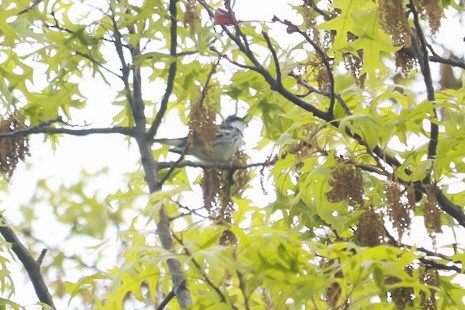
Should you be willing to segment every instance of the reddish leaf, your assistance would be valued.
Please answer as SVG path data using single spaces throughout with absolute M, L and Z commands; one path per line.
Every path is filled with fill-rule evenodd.
M 214 25 L 219 25 L 228 26 L 232 25 L 237 24 L 237 22 L 234 17 L 233 14 L 225 10 L 220 8 L 221 9 L 217 9 L 214 14 Z

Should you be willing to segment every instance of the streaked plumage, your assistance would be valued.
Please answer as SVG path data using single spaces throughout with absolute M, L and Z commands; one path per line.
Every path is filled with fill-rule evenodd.
M 225 119 L 223 123 L 221 123 L 214 139 L 211 152 L 208 152 L 205 148 L 203 141 L 198 137 L 194 136 L 191 145 L 188 145 L 186 137 L 174 139 L 155 139 L 154 142 L 166 144 L 174 147 L 169 151 L 181 154 L 191 155 L 203 161 L 210 162 L 228 162 L 234 154 L 238 151 L 243 144 L 243 131 L 245 127 L 245 124 L 242 118 L 232 115 Z

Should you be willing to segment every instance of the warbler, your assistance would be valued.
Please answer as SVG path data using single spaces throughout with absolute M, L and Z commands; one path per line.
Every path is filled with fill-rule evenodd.
M 174 146 L 169 151 L 180 154 L 189 155 L 193 156 L 205 162 L 228 162 L 232 157 L 240 148 L 244 144 L 243 139 L 243 132 L 246 126 L 243 118 L 241 118 L 235 115 L 231 115 L 226 118 L 219 126 L 216 134 L 213 140 L 211 149 L 207 149 L 203 140 L 199 137 L 194 136 L 190 144 L 188 141 L 188 137 L 169 139 L 155 139 L 154 142 Z

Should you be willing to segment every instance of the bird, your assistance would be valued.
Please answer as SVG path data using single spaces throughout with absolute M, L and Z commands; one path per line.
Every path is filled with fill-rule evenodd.
M 211 149 L 207 149 L 203 140 L 199 137 L 194 136 L 191 143 L 189 143 L 188 137 L 176 138 L 154 139 L 154 142 L 173 146 L 169 151 L 180 154 L 191 155 L 204 162 L 229 162 L 234 154 L 238 151 L 243 144 L 243 132 L 246 126 L 243 118 L 233 115 L 229 115 L 218 127 L 217 132 L 213 140 Z

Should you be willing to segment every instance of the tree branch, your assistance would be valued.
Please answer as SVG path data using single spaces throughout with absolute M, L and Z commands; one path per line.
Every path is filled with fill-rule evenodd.
M 435 268 L 433 269 L 439 270 L 454 271 L 458 273 L 463 273 L 462 269 L 458 267 L 453 265 L 451 266 L 443 264 L 436 262 L 433 260 L 422 257 L 418 259 L 420 260 L 419 261 L 426 265 L 430 268 Z
M 386 235 L 390 241 L 390 244 L 399 248 L 403 248 L 403 247 L 423 253 L 426 256 L 418 258 L 420 259 L 418 260 L 432 268 L 440 270 L 445 270 L 458 272 L 463 274 L 464 272 L 460 266 L 454 265 L 448 265 L 449 263 L 456 264 L 461 264 L 461 261 L 454 261 L 449 257 L 443 254 L 434 252 L 429 250 L 422 247 L 417 247 L 406 244 L 400 243 L 390 234 L 388 230 L 384 227 Z M 434 257 L 442 259 L 447 261 L 447 264 L 442 264 L 435 261 Z
M 173 290 L 171 290 L 160 303 L 156 308 L 156 310 L 163 310 L 168 304 L 175 296 L 175 294 Z
M 174 171 L 176 167 L 180 166 L 179 165 L 183 160 L 187 152 L 188 148 L 186 147 L 183 152 L 180 156 L 176 161 L 172 163 L 172 165 L 168 167 L 169 169 L 169 170 L 166 174 L 160 181 L 160 187 L 162 186 Z M 158 167 L 159 169 L 163 169 L 164 167 L 158 163 Z
M 44 280 L 41 274 L 40 269 L 40 264 L 43 258 L 42 253 L 38 260 L 35 260 L 31 255 L 27 249 L 21 242 L 12 229 L 7 225 L 5 220 L 3 216 L 0 216 L 0 233 L 4 238 L 8 242 L 12 244 L 12 249 L 13 251 L 22 263 L 25 268 L 32 283 L 37 296 L 40 302 L 46 304 L 55 310 L 55 306 L 52 297 Z
M 312 93 L 316 93 L 324 96 L 329 98 L 331 97 L 331 93 L 330 92 L 315 88 L 302 79 L 302 77 L 290 71 L 289 76 L 290 76 L 294 78 L 298 84 L 303 86 L 303 87 L 307 88 L 308 91 L 303 95 L 297 95 L 296 93 L 296 96 L 303 98 L 307 96 Z M 352 113 L 344 100 L 341 96 L 341 95 L 334 93 L 334 96 L 337 100 L 346 114 L 347 115 L 352 115 Z
M 38 134 L 49 134 L 53 135 L 58 134 L 63 134 L 77 136 L 85 136 L 95 134 L 119 134 L 135 137 L 135 128 L 127 127 L 119 127 L 99 128 L 77 129 L 59 128 L 47 127 L 43 127 L 37 126 L 23 129 L 19 129 L 11 132 L 0 133 L 0 139 L 15 136 L 21 135 Z
M 170 26 L 170 50 L 171 62 L 169 67 L 166 90 L 160 103 L 160 107 L 153 122 L 149 131 L 147 139 L 152 140 L 156 134 L 167 109 L 169 98 L 172 93 L 174 86 L 174 81 L 176 76 L 177 68 L 177 58 L 176 60 L 177 52 L 177 9 L 176 4 L 177 0 L 170 0 L 169 9 L 171 25 Z
M 289 27 L 289 31 L 296 32 L 303 36 L 307 42 L 311 44 L 319 56 L 325 67 L 328 76 L 329 84 L 329 93 L 330 103 L 328 109 L 327 116 L 329 120 L 333 120 L 334 116 L 335 94 L 335 85 L 334 76 L 333 76 L 330 63 L 329 63 L 325 53 L 321 47 L 315 42 L 311 39 L 309 35 L 291 22 L 287 20 L 281 21 L 278 17 L 274 16 L 272 21 L 277 21 Z
M 464 69 L 465 69 L 465 62 L 459 60 L 448 58 L 444 58 L 438 55 L 434 55 L 427 58 L 432 62 L 441 63 L 449 65 L 454 67 L 458 67 Z
M 94 64 L 111 74 L 121 79 L 122 77 L 118 74 L 114 72 L 101 63 L 97 61 L 94 57 L 88 54 L 83 53 L 77 50 L 74 50 L 75 54 L 87 59 L 93 63 Z M 104 81 L 108 83 L 103 74 L 101 74 L 101 76 L 104 80 Z
M 454 67 L 458 67 L 464 69 L 465 69 L 465 62 L 461 59 L 453 54 L 447 58 L 442 57 L 436 53 L 434 49 L 431 44 L 427 44 L 427 46 L 430 51 L 432 55 L 433 56 L 429 56 L 429 61 L 434 62 L 446 64 Z
M 270 166 L 275 163 L 272 161 L 260 163 L 255 163 L 244 165 L 230 164 L 232 163 L 224 162 L 225 163 L 217 162 L 218 163 L 212 162 L 182 161 L 180 162 L 176 161 L 174 162 L 159 162 L 157 166 L 161 169 L 165 169 L 175 167 L 181 168 L 184 167 L 189 167 L 206 169 L 211 168 L 226 169 L 230 170 L 231 169 L 235 170 L 242 169 L 246 169 L 256 167 L 261 167 Z
M 459 225 L 465 227 L 465 215 L 462 208 L 451 201 L 445 196 L 441 189 L 438 188 L 435 192 L 435 195 L 439 205 L 442 210 L 458 221 Z
M 427 99 L 434 104 L 435 100 L 435 93 L 429 64 L 428 51 L 428 46 L 419 21 L 418 13 L 416 10 L 413 0 L 409 0 L 409 7 L 412 13 L 415 27 L 416 35 L 413 36 L 412 41 L 412 46 L 419 62 L 420 68 L 423 76 L 427 94 Z M 438 126 L 435 121 L 430 121 L 430 139 L 428 147 L 428 159 L 435 159 L 437 153 L 438 137 L 439 131 Z M 435 120 L 437 118 L 437 112 L 435 107 L 433 110 Z
M 187 285 L 185 277 L 182 268 L 181 263 L 175 259 L 171 258 L 167 260 L 167 264 L 169 268 L 172 280 L 174 286 L 173 290 L 178 300 L 180 306 L 184 308 L 192 305 L 192 302 L 189 290 L 187 289 Z M 164 206 L 162 205 L 159 212 L 160 218 L 159 222 L 157 224 L 157 232 L 161 242 L 164 249 L 174 253 L 174 246 L 173 237 L 171 233 L 169 225 L 170 221 Z
M 129 105 L 134 113 L 134 101 L 132 95 L 130 86 L 129 81 L 130 68 L 125 59 L 122 40 L 122 36 L 119 30 L 118 25 L 116 21 L 116 13 L 112 5 L 110 3 L 109 7 L 111 14 L 109 17 L 112 23 L 113 30 L 114 36 L 114 43 L 117 54 L 120 61 L 122 74 L 121 78 L 123 82 L 125 91 L 125 95 L 128 101 Z
M 207 283 L 220 297 L 222 303 L 226 303 L 226 297 L 223 293 L 211 280 L 200 265 L 192 255 L 192 254 L 189 250 L 184 244 L 182 240 L 173 233 L 174 234 L 172 234 L 175 239 L 182 247 L 187 256 L 189 256 L 189 257 L 193 264 L 204 279 Z M 234 305 L 233 308 L 235 308 Z
M 121 35 L 116 23 L 114 10 L 110 6 L 112 13 L 111 18 L 115 35 L 115 46 L 121 62 L 123 75 L 122 76 L 125 87 L 125 93 L 127 97 L 135 123 L 135 138 L 138 146 L 145 175 L 145 180 L 149 188 L 149 193 L 154 193 L 160 190 L 162 185 L 158 178 L 159 167 L 153 156 L 151 148 L 153 142 L 153 138 L 165 114 L 169 97 L 173 88 L 176 69 L 176 61 L 171 62 L 167 88 L 155 120 L 150 129 L 146 132 L 146 125 L 147 121 L 144 112 L 144 103 L 142 97 L 142 88 L 140 66 L 137 61 L 141 54 L 140 46 L 138 41 L 136 46 L 130 47 L 133 64 L 130 66 L 125 63 L 121 40 Z M 173 291 L 181 308 L 186 308 L 192 305 L 191 297 L 189 292 L 181 263 L 177 259 L 169 258 L 167 262 L 173 285 Z M 166 250 L 174 253 L 173 241 L 170 230 L 170 222 L 163 205 L 159 211 L 160 216 L 157 225 L 157 233 L 163 247 Z M 169 9 L 171 21 L 171 42 L 170 55 L 174 57 L 176 54 L 176 46 L 177 34 L 176 29 L 177 13 L 176 6 L 177 0 L 170 0 L 169 5 Z M 133 77 L 133 87 L 131 92 L 129 80 L 129 76 L 132 70 Z M 135 33 L 136 29 L 134 25 L 129 26 L 129 33 Z
M 297 96 L 296 96 L 283 87 L 257 59 L 249 47 L 245 36 L 237 25 L 235 28 L 239 35 L 239 36 L 234 35 L 225 25 L 221 25 L 223 31 L 227 34 L 230 39 L 234 41 L 242 53 L 251 61 L 254 66 L 247 66 L 247 68 L 260 74 L 270 86 L 271 89 L 277 92 L 296 105 L 320 118 L 328 121 L 333 120 L 328 118 L 328 114 L 325 112 L 306 102 Z M 206 4 L 204 0 L 197 0 L 207 11 L 212 19 L 214 15 L 210 7 Z M 230 59 L 226 56 L 222 55 L 223 58 Z M 239 37 L 243 38 L 242 42 Z
M 289 91 L 277 82 L 272 76 L 264 67 L 259 64 L 254 64 L 255 66 L 244 65 L 236 62 L 228 57 L 227 55 L 221 54 L 221 57 L 226 59 L 231 63 L 242 68 L 254 71 L 258 73 L 264 77 L 271 89 L 277 92 L 287 99 L 293 103 L 306 111 L 311 113 L 317 117 L 321 119 L 329 121 L 327 114 L 323 111 L 308 103 Z
M 135 128 L 127 127 L 120 127 L 98 128 L 92 128 L 72 129 L 62 128 L 48 127 L 55 123 L 59 123 L 63 124 L 68 125 L 59 115 L 59 117 L 40 123 L 39 125 L 22 129 L 18 129 L 10 132 L 6 132 L 0 133 L 0 138 L 6 138 L 20 135 L 39 134 L 65 134 L 77 136 L 84 136 L 94 134 L 120 134 L 135 137 Z
M 130 69 L 132 72 L 132 96 L 133 100 L 131 106 L 133 117 L 136 124 L 136 128 L 141 132 L 145 131 L 146 119 L 144 111 L 145 109 L 145 105 L 142 96 L 142 88 L 141 71 L 140 64 L 138 60 L 141 55 L 140 42 L 137 42 L 135 46 L 130 46 L 131 55 L 132 59 L 132 64 Z M 128 28 L 130 34 L 134 35 L 136 32 L 135 25 L 130 25 Z M 129 10 L 127 13 L 132 14 Z
M 238 277 L 239 281 L 239 287 L 243 296 L 244 300 L 244 302 L 245 310 L 249 310 L 250 308 L 249 301 L 249 297 L 246 291 L 246 283 L 244 279 L 243 274 L 238 270 L 237 269 L 236 273 Z
M 282 86 L 282 79 L 280 66 L 279 59 L 278 59 L 276 51 L 273 46 L 271 40 L 266 32 L 263 31 L 262 34 L 272 55 L 274 64 L 275 64 L 276 78 L 277 83 Z

